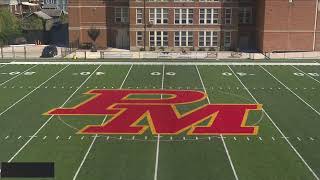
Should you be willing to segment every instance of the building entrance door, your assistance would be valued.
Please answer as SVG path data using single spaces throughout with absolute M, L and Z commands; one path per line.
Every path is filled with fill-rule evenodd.
M 240 34 L 239 41 L 239 49 L 242 50 L 248 50 L 249 48 L 249 36 L 246 34 Z
M 116 44 L 116 48 L 123 49 L 129 49 L 129 43 L 130 45 L 129 38 L 129 31 L 126 29 L 119 29 L 118 31 L 117 29 Z

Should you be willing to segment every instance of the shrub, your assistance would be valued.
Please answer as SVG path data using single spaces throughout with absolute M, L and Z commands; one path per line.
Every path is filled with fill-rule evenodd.
M 206 50 L 202 47 L 201 47 L 197 50 L 200 51 L 204 51 Z
M 155 51 L 155 47 L 150 47 L 149 51 L 150 50 L 151 51 Z

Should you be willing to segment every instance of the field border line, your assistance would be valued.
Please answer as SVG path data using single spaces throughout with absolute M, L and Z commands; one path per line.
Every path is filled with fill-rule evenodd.
M 236 180 L 239 180 L 238 176 L 233 163 L 232 159 L 227 146 L 225 142 L 224 138 L 222 134 L 220 134 L 220 137 L 222 141 L 227 157 L 229 161 L 229 163 L 233 172 L 234 176 Z M 199 76 L 201 83 L 203 87 L 203 89 L 205 92 L 207 94 L 206 88 L 202 79 L 202 77 L 198 68 L 197 65 L 195 66 Z M 211 102 L 209 96 L 207 95 L 207 98 L 206 98 L 209 104 L 211 104 Z
M 98 137 L 98 134 L 95 134 L 94 138 L 91 143 L 84 157 L 83 157 L 81 162 L 76 172 L 73 177 L 73 180 L 77 180 L 75 179 L 77 178 L 79 173 L 80 173 L 81 169 L 85 162 L 95 142 L 97 137 Z M 128 71 L 120 87 L 121 90 L 129 74 L 130 73 L 133 66 L 132 64 Z M 101 125 L 104 124 L 105 120 L 107 119 L 107 115 L 106 115 L 102 123 L 101 124 Z
M 270 75 L 274 79 L 288 90 L 293 94 L 306 105 L 310 108 L 320 116 L 320 112 L 318 111 L 307 102 L 293 91 L 288 87 L 281 81 L 266 69 L 264 67 L 260 66 L 259 67 L 261 68 Z
M 320 83 L 320 81 L 314 78 L 300 69 L 292 65 L 290 66 L 294 68 L 297 70 L 306 75 L 310 78 L 319 83 Z
M 148 61 L 142 62 L 137 61 L 135 62 L 130 61 L 126 62 L 125 61 L 103 62 L 46 62 L 40 61 L 42 62 L 37 62 L 33 61 L 35 62 L 11 62 L 6 64 L 16 64 L 20 65 L 27 64 L 48 65 L 62 65 L 66 64 L 83 65 L 192 65 L 190 66 L 199 65 L 219 65 L 223 66 L 228 65 L 280 65 L 284 66 L 291 65 L 299 65 L 308 66 L 306 65 L 313 66 L 320 66 L 320 63 L 310 62 L 258 62 L 223 62 L 215 61 L 207 62 L 187 61 L 182 61 L 178 62 L 174 61 L 175 62 L 165 61 L 160 61 L 156 62 L 156 61 L 151 62 L 153 61 L 146 62 Z
M 43 85 L 45 84 L 60 73 L 65 69 L 70 66 L 68 65 L 66 66 L 57 72 L 49 78 L 43 82 L 31 91 L 21 98 L 6 109 L 0 113 L 0 117 L 1 116 L 13 107 L 26 98 L 31 94 L 38 89 Z
M 31 136 L 30 137 L 28 141 L 7 161 L 10 162 L 25 148 L 38 133 L 47 125 L 54 116 L 53 114 L 52 116 L 50 116 L 42 126 Z M 92 76 L 101 66 L 101 65 L 97 67 L 93 72 L 93 73 L 90 74 L 80 85 L 67 99 L 60 107 L 60 108 L 64 106 L 79 90 Z
M 39 65 L 37 64 L 25 70 L 17 75 L 12 77 L 13 78 L 10 78 L 5 81 L 1 83 L 0 82 L 0 86 L 1 86 L 12 80 L 13 80 L 22 75 L 26 72 L 32 69 L 37 66 Z
M 309 165 L 304 159 L 301 155 L 291 143 L 282 131 L 272 119 L 263 107 L 262 110 L 271 122 L 281 135 L 287 142 L 291 148 L 293 150 L 303 163 L 313 175 L 317 180 L 320 180 L 316 173 L 313 170 Z M 228 67 L 233 74 L 238 80 L 244 88 L 249 94 L 253 99 L 255 102 L 259 104 L 259 102 L 257 100 L 250 91 L 245 85 L 242 81 L 236 74 L 230 66 L 228 66 Z

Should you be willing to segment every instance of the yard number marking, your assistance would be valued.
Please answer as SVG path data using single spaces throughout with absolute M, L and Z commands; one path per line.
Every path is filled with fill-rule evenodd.
M 236 72 L 237 75 L 242 76 L 252 76 L 256 74 L 250 74 L 243 72 Z M 234 75 L 230 72 L 223 72 L 222 75 L 227 76 L 232 76 Z
M 10 72 L 6 73 L 7 72 L 0 73 L 2 75 L 8 75 L 12 76 L 21 74 L 23 72 L 16 71 L 12 71 L 14 72 Z M 29 76 L 34 74 L 37 72 L 24 72 L 23 75 Z
M 91 74 L 91 72 L 81 72 L 79 73 L 72 73 L 72 75 L 76 75 L 87 76 Z M 95 75 L 100 76 L 101 75 L 105 75 L 105 73 L 103 72 L 96 72 Z
M 153 72 L 149 74 L 153 75 L 151 76 L 159 76 L 163 74 L 160 72 Z M 177 74 L 174 72 L 166 72 L 165 75 L 171 76 L 175 76 Z
M 311 72 L 313 73 L 305 73 L 307 74 L 314 77 L 319 77 L 320 75 L 319 73 L 315 73 Z M 294 72 L 296 73 L 292 73 L 296 76 L 301 76 L 299 77 L 305 76 L 305 74 L 300 72 Z

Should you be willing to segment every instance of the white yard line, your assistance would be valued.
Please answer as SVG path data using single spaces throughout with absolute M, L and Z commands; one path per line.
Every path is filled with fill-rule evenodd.
M 158 168 L 159 160 L 160 144 L 160 134 L 157 135 L 157 140 L 156 155 L 155 167 L 154 174 L 154 180 L 157 180 L 158 174 Z M 162 72 L 162 80 L 161 87 L 162 91 L 164 89 L 164 85 L 165 71 L 165 65 L 163 65 Z M 161 98 L 162 100 L 163 96 L 161 93 Z
M 60 73 L 61 72 L 69 66 L 68 64 L 67 66 L 66 66 L 53 75 L 45 81 L 43 82 L 31 91 L 21 98 L 6 109 L 0 113 L 0 117 L 1 116 L 13 107 L 26 98 L 30 95 L 35 91 L 45 84 Z
M 94 138 L 91 143 L 87 151 L 80 164 L 75 174 L 74 175 L 73 180 L 75 180 L 80 172 L 80 171 L 82 167 L 85 162 L 85 161 L 87 158 L 87 157 L 89 154 L 95 142 L 97 137 L 98 137 L 98 134 L 95 134 Z M 104 123 L 107 118 L 107 116 L 105 116 L 102 123 L 101 124 L 101 125 L 104 124 Z
M 313 175 L 317 180 L 319 180 L 319 178 L 313 170 L 304 159 L 296 149 L 291 143 L 287 137 L 277 125 L 272 119 L 269 115 L 265 110 L 266 109 L 261 109 L 268 118 L 281 135 L 287 142 L 291 148 L 296 154 L 300 159 Z M 241 80 L 232 69 L 230 66 L 228 66 L 230 70 L 231 70 L 233 74 L 238 80 L 241 84 L 246 90 L 252 98 L 258 105 L 259 103 L 255 97 L 252 94 L 249 90 Z
M 26 72 L 39 65 L 36 65 L 38 64 L 35 65 L 28 69 L 22 72 L 15 76 L 14 76 L 6 81 L 0 84 L 0 86 L 1 86 L 14 79 L 22 75 Z
M 99 136 L 96 134 L 89 147 L 79 166 L 75 174 L 74 175 L 73 180 L 77 180 L 75 179 L 77 178 L 79 173 L 80 173 L 81 169 L 85 162 L 95 142 L 97 137 Z M 120 87 L 121 90 L 129 74 L 130 73 L 133 66 L 132 64 L 128 71 Z M 106 115 L 102 123 L 103 124 L 107 118 L 107 117 Z
M 288 87 L 282 82 L 272 74 L 266 69 L 264 67 L 260 66 L 260 67 L 272 77 L 279 83 L 283 86 L 293 94 L 304 103 L 309 107 L 320 116 L 320 112 L 319 112 L 313 107 L 298 95 Z
M 229 161 L 231 167 L 235 178 L 237 180 L 239 179 L 233 163 L 228 149 L 223 136 L 222 135 L 221 133 L 220 136 L 220 137 L 222 141 L 225 151 Z M 207 94 L 206 88 L 202 79 L 202 77 L 199 70 L 197 66 L 195 66 L 201 81 L 201 83 L 206 94 Z M 211 103 L 209 96 L 207 96 L 207 100 L 210 105 Z
M 292 67 L 306 75 L 310 78 L 319 83 L 320 83 L 320 81 L 311 76 L 298 68 L 294 66 L 292 66 Z
M 37 135 L 50 121 L 54 116 L 53 114 L 52 116 L 50 116 L 44 124 L 36 131 L 22 147 L 10 158 L 8 162 L 10 162 L 25 148 L 36 135 L 37 137 Z M 97 67 L 82 83 L 67 99 L 60 107 L 60 108 L 64 106 L 79 90 L 92 76 L 100 67 L 101 65 Z
M 320 64 L 320 63 L 310 62 L 311 63 L 300 62 L 302 63 L 288 62 L 222 62 L 216 61 L 212 62 L 204 62 L 188 61 L 184 61 L 182 60 L 178 62 L 175 61 L 173 62 L 168 61 L 166 62 L 157 61 L 159 62 L 120 62 L 122 61 L 116 62 L 42 62 L 44 61 L 38 62 L 16 62 L 6 63 L 9 64 L 41 64 L 45 65 L 58 64 L 62 65 L 65 64 L 86 65 L 134 65 L 182 65 L 192 65 L 190 66 L 199 65 L 219 65 L 223 66 L 228 65 L 281 65 L 285 66 L 290 65 L 302 65 L 319 66 Z

